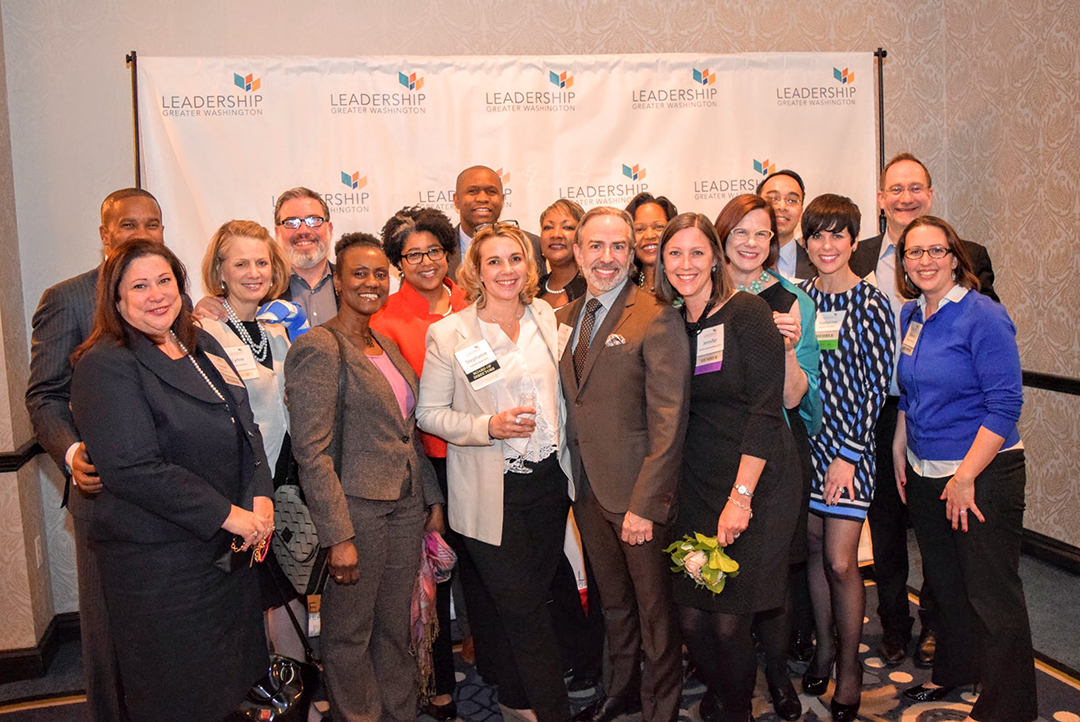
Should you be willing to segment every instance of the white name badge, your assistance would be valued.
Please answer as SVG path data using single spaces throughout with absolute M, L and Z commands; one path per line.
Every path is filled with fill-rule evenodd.
M 566 324 L 560 324 L 558 328 L 557 345 L 557 358 L 561 359 L 566 347 L 573 335 L 573 327 Z
M 846 316 L 847 311 L 833 311 L 831 312 L 819 312 L 816 317 L 815 328 L 816 337 L 822 350 L 837 350 L 839 333 Z
M 246 380 L 257 379 L 259 375 L 259 371 L 258 364 L 250 347 L 246 343 L 239 346 L 234 346 L 226 347 L 225 350 L 241 379 Z
M 503 372 L 500 367 L 497 357 L 485 339 L 477 343 L 454 352 L 456 357 L 473 389 L 479 390 L 502 378 Z
M 724 345 L 724 325 L 721 325 L 704 330 L 698 335 L 695 368 L 694 375 L 698 375 L 718 371 L 722 368 Z
M 244 385 L 240 379 L 226 360 L 213 354 L 207 353 L 207 357 L 212 363 L 218 371 L 226 383 L 235 386 L 243 387 Z
M 902 344 L 902 353 L 910 356 L 913 352 L 924 325 L 918 322 L 912 321 L 904 338 Z

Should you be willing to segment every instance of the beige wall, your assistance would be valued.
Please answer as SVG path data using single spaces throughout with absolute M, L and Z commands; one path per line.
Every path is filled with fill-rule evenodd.
M 251 0 L 173 2 L 169 0 L 2 0 L 3 31 L 26 319 L 46 286 L 89 268 L 98 261 L 97 207 L 105 193 L 132 182 L 130 84 L 122 56 L 132 48 L 144 55 L 425 55 L 862 50 L 885 48 L 886 153 L 910 150 L 924 159 L 935 175 L 935 211 L 955 221 L 964 236 L 987 244 L 998 268 L 1002 294 L 1020 330 L 1021 351 L 1026 368 L 1080 376 L 1080 332 L 1074 240 L 1080 221 L 1074 179 L 1080 177 L 1076 138 L 1080 99 L 1075 3 L 1062 0 L 910 0 L 806 0 L 796 3 L 753 0 L 719 3 L 696 1 L 612 2 L 450 0 L 394 2 Z M 1028 526 L 1080 546 L 1080 494 L 1071 482 L 1078 469 L 1076 399 L 1029 393 L 1022 426 L 1031 455 Z M 73 560 L 53 477 L 42 477 L 57 612 L 74 608 Z M 815 195 L 813 169 L 801 169 Z

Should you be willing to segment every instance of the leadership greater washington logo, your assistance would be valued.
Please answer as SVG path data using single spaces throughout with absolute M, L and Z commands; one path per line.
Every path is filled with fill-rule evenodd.
M 223 90 L 226 86 L 230 92 L 214 92 L 187 94 L 161 95 L 162 115 L 170 117 L 209 117 L 262 115 L 264 110 L 260 107 L 263 100 L 261 79 L 252 73 L 240 74 L 233 71 L 230 85 L 218 86 Z M 218 82 L 226 82 L 223 77 Z
M 847 68 L 840 69 L 833 66 L 831 77 L 827 81 L 822 78 L 820 85 L 796 85 L 776 87 L 777 105 L 795 106 L 855 105 L 857 88 L 855 84 L 855 72 Z

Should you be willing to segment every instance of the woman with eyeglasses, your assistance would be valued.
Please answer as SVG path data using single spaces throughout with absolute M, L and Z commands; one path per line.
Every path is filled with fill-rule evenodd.
M 540 722 L 569 722 L 570 710 L 559 650 L 547 602 L 562 551 L 566 522 L 573 490 L 565 434 L 565 408 L 559 384 L 557 324 L 551 306 L 535 297 L 539 287 L 531 242 L 516 225 L 497 223 L 476 232 L 457 275 L 472 305 L 430 326 L 417 415 L 421 428 L 448 441 L 447 468 L 451 527 L 464 537 L 464 544 L 494 602 L 502 643 L 496 644 L 498 697 L 504 717 Z
M 395 341 L 409 364 L 419 377 L 424 367 L 426 333 L 431 324 L 467 306 L 464 291 L 448 277 L 448 257 L 457 252 L 457 240 L 453 225 L 444 213 L 435 208 L 404 207 L 384 224 L 380 235 L 388 259 L 402 274 L 401 289 L 389 297 L 384 307 L 371 318 L 371 328 Z M 437 720 L 450 720 L 458 716 L 453 695 L 456 683 L 450 632 L 451 580 L 437 585 L 436 607 L 440 631 L 432 647 L 433 659 L 434 695 L 424 708 L 425 712 Z M 443 494 L 447 492 L 446 469 L 447 446 L 443 439 L 420 431 L 425 453 L 432 463 Z M 459 555 L 458 570 L 463 570 L 469 563 L 463 556 L 464 550 L 457 535 L 447 529 L 445 537 Z
M 820 348 L 820 391 L 823 404 L 823 428 L 810 438 L 815 475 L 810 503 L 809 536 L 809 572 L 817 639 L 815 654 L 803 678 L 803 692 L 814 696 L 825 693 L 834 663 L 837 681 L 830 707 L 835 721 L 848 722 L 856 717 L 861 699 L 862 667 L 858 657 L 865 604 L 865 591 L 857 560 L 859 538 L 874 491 L 875 465 L 875 425 L 890 384 L 894 350 L 893 319 L 888 300 L 881 291 L 855 274 L 848 265 L 860 230 L 861 211 L 849 198 L 829 193 L 815 198 L 804 210 L 802 228 L 808 252 L 820 275 L 800 285 L 817 306 L 815 329 Z
M 901 312 L 902 343 L 898 374 L 901 394 L 893 454 L 898 491 L 908 506 L 923 557 L 924 571 L 941 608 L 932 681 L 904 691 L 906 697 L 921 702 L 941 700 L 956 686 L 981 681 L 981 692 L 967 719 L 983 722 L 1031 722 L 1038 714 L 1031 634 L 1021 580 L 1018 574 L 1025 499 L 1025 454 L 1017 427 L 1023 400 L 1021 373 L 1014 326 L 1004 306 L 981 295 L 967 248 L 947 222 L 927 215 L 909 224 L 897 243 L 896 287 L 907 302 Z
M 821 400 L 818 388 L 819 366 L 819 348 L 814 332 L 814 304 L 806 294 L 775 270 L 780 251 L 773 203 L 758 195 L 745 194 L 732 199 L 717 217 L 716 228 L 723 245 L 725 269 L 737 289 L 758 295 L 769 304 L 775 326 L 784 340 L 784 407 L 798 452 L 798 465 L 785 472 L 799 479 L 800 509 L 788 559 L 788 593 L 783 605 L 758 615 L 755 621 L 766 659 L 766 679 L 774 707 L 781 719 L 794 720 L 802 714 L 801 704 L 787 671 L 787 651 L 794 584 L 801 578 L 805 588 L 805 573 L 799 574 L 807 557 L 807 525 L 809 494 L 813 470 L 808 435 L 819 430 L 821 422 Z
M 587 289 L 587 284 L 579 272 L 573 249 L 576 230 L 584 212 L 580 205 L 568 199 L 559 199 L 542 212 L 540 219 L 540 239 L 543 256 L 550 270 L 539 279 L 540 289 L 539 297 L 554 308 L 559 308 L 584 294 Z
M 630 214 L 634 222 L 635 245 L 634 252 L 634 263 L 638 272 L 630 275 L 631 280 L 649 293 L 655 293 L 657 284 L 656 267 L 661 235 L 668 222 L 678 214 L 677 208 L 670 200 L 663 196 L 656 197 L 647 192 L 642 192 L 633 198 L 628 204 L 625 210 Z

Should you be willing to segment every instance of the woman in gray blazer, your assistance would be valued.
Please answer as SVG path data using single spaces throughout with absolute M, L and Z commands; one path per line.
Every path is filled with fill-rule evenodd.
M 569 704 L 556 639 L 546 605 L 561 552 L 572 487 L 564 427 L 565 412 L 558 376 L 558 335 L 554 313 L 546 302 L 534 299 L 539 289 L 531 244 L 514 223 L 497 223 L 480 230 L 472 240 L 457 276 L 473 305 L 430 326 L 417 415 L 421 429 L 448 441 L 449 526 L 461 535 L 499 614 L 498 626 L 506 641 L 495 648 L 500 705 L 506 715 L 544 722 L 563 722 L 569 719 Z
M 295 340 L 285 361 L 286 399 L 289 410 L 294 455 L 298 463 L 301 484 L 322 546 L 329 549 L 330 578 L 322 597 L 322 651 L 332 718 L 415 721 L 418 685 L 416 664 L 410 655 L 410 602 L 419 567 L 424 529 L 441 530 L 443 498 L 416 429 L 414 412 L 419 381 L 392 340 L 371 330 L 369 318 L 385 304 L 389 291 L 389 262 L 378 240 L 369 234 L 354 233 L 343 236 L 337 244 L 333 281 L 340 300 L 338 315 Z M 335 429 L 340 363 L 346 363 L 342 429 Z
M 255 570 L 245 562 L 229 574 L 214 563 L 234 550 L 265 544 L 273 528 L 270 475 L 259 429 L 255 425 L 245 388 L 220 345 L 210 335 L 195 327 L 183 304 L 186 280 L 182 263 L 161 243 L 136 239 L 111 250 L 101 272 L 93 332 L 75 354 L 71 399 L 74 422 L 103 483 L 89 535 L 95 546 L 126 707 L 131 719 L 140 721 L 221 720 L 241 703 L 249 688 L 267 672 L 268 660 Z

